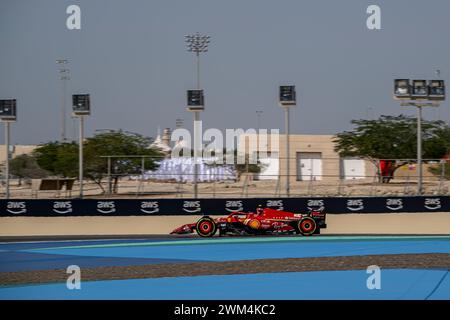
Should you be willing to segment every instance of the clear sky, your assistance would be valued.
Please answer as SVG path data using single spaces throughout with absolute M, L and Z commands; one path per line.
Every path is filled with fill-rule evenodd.
M 201 57 L 201 81 L 206 95 L 206 111 L 201 114 L 205 128 L 254 128 L 257 124 L 256 110 L 262 110 L 261 127 L 284 129 L 283 111 L 277 106 L 278 85 L 296 84 L 299 104 L 292 112 L 291 133 L 308 134 L 332 134 L 351 128 L 350 119 L 376 117 L 382 114 L 415 114 L 414 110 L 399 106 L 392 98 L 393 78 L 434 78 L 436 69 L 441 69 L 441 78 L 450 84 L 450 1 L 446 0 L 341 0 L 92 0 L 0 0 L 0 98 L 17 98 L 19 121 L 12 126 L 12 144 L 34 144 L 58 139 L 60 134 L 61 83 L 58 79 L 56 59 L 65 58 L 70 61 L 71 79 L 68 84 L 68 93 L 90 93 L 93 113 L 86 122 L 87 136 L 97 129 L 123 129 L 154 137 L 158 127 L 175 127 L 175 118 L 184 118 L 186 128 L 191 129 L 192 115 L 185 110 L 185 91 L 195 87 L 195 56 L 187 52 L 183 35 L 197 31 L 211 36 L 210 51 Z M 66 8 L 73 3 L 81 7 L 81 30 L 68 30 L 66 26 Z M 370 30 L 366 27 L 367 7 L 373 4 L 381 6 L 381 30 Z M 425 110 L 424 116 L 429 119 L 450 120 L 449 102 L 445 101 L 439 110 Z M 69 116 L 71 108 L 68 100 L 67 109 L 67 131 L 69 138 L 76 137 L 76 128 Z

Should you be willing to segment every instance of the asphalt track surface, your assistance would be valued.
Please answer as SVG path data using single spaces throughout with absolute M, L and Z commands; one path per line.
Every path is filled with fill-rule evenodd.
M 314 237 L 229 237 L 208 239 L 171 237 L 153 237 L 142 239 L 113 239 L 46 241 L 8 242 L 0 243 L 0 279 L 2 274 L 64 269 L 71 265 L 77 265 L 82 269 L 91 268 L 175 264 L 224 262 L 269 259 L 342 257 L 353 257 L 373 255 L 418 254 L 450 254 L 450 236 L 318 236 Z M 31 285 L 0 285 L 0 299 L 421 299 L 450 299 L 450 265 L 437 268 L 421 268 L 381 269 L 381 290 L 367 288 L 367 280 L 370 275 L 364 270 L 323 271 L 295 272 L 273 272 L 267 273 L 187 276 L 116 280 L 82 281 L 82 290 L 68 290 L 65 282 Z

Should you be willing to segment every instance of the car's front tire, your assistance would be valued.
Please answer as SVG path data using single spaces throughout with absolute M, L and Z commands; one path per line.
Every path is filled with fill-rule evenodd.
M 217 227 L 215 221 L 211 218 L 206 216 L 199 219 L 196 225 L 196 231 L 199 236 L 204 237 L 213 237 L 217 230 Z

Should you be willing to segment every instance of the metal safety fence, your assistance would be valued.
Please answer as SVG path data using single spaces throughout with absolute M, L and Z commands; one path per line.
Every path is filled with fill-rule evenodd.
M 323 158 L 318 154 L 307 155 L 300 153 L 297 157 L 288 159 L 276 157 L 260 159 L 256 165 L 248 163 L 238 164 L 222 164 L 212 157 L 199 159 L 197 175 L 195 175 L 193 158 L 187 157 L 173 159 L 169 158 L 119 155 L 101 157 L 105 164 L 103 172 L 86 172 L 83 186 L 85 198 L 193 198 L 195 180 L 197 180 L 198 198 L 241 198 L 264 197 L 286 197 L 286 183 L 289 178 L 289 197 L 306 197 L 393 196 L 418 196 L 418 167 L 415 159 L 373 159 L 351 158 Z M 79 198 L 80 183 L 76 177 L 63 177 L 47 176 L 33 179 L 10 176 L 10 198 Z M 450 180 L 450 165 L 443 159 L 425 159 L 423 165 L 423 184 L 420 195 L 440 196 L 449 194 Z M 0 197 L 5 197 L 5 178 L 0 182 Z M 290 161 L 291 175 L 286 175 L 286 160 Z

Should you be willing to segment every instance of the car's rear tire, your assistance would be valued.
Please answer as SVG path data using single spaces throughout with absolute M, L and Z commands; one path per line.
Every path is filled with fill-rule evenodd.
M 206 216 L 199 219 L 196 225 L 196 231 L 199 236 L 204 237 L 213 237 L 217 230 L 217 227 L 215 221 L 211 218 Z
M 317 228 L 317 224 L 316 224 L 315 220 L 309 217 L 303 217 L 298 223 L 297 228 L 300 234 L 301 234 L 304 236 L 310 236 L 314 234 Z

